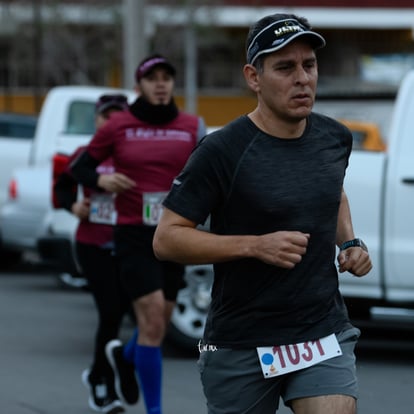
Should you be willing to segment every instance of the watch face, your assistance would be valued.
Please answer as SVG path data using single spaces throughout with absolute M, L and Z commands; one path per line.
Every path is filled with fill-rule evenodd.
M 360 239 L 359 238 L 360 243 L 360 247 L 364 250 L 368 252 L 368 249 L 365 243 Z

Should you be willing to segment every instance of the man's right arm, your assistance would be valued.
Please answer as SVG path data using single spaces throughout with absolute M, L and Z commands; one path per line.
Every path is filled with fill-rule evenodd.
M 86 150 L 80 156 L 71 163 L 70 168 L 71 172 L 77 181 L 86 186 L 98 190 L 104 190 L 113 193 L 119 193 L 129 189 L 135 186 L 135 182 L 123 174 L 119 173 L 105 174 L 99 174 L 96 169 L 100 162 L 92 157 Z
M 154 252 L 158 259 L 173 261 L 185 264 L 199 264 L 216 263 L 247 258 L 255 258 L 269 264 L 286 268 L 291 268 L 301 261 L 301 257 L 305 254 L 309 238 L 309 234 L 293 231 L 282 231 L 260 235 L 219 235 L 197 229 L 195 223 L 177 214 L 168 208 L 164 208 L 163 214 L 156 230 L 153 241 Z

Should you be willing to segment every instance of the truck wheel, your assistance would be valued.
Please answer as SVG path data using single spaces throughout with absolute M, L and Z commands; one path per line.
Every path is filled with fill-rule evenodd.
M 167 335 L 167 339 L 180 348 L 187 351 L 197 351 L 199 342 L 203 335 L 204 328 L 208 309 L 211 300 L 210 296 L 213 279 L 213 269 L 211 265 L 195 265 L 186 267 L 184 278 L 185 282 L 185 286 L 178 292 L 177 303 L 172 315 L 171 321 Z

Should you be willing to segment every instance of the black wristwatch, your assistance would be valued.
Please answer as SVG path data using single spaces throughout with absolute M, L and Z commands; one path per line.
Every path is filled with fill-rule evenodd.
M 342 251 L 348 248 L 353 247 L 360 247 L 367 252 L 368 252 L 368 249 L 365 243 L 360 238 L 356 238 L 345 242 L 340 246 L 340 250 Z

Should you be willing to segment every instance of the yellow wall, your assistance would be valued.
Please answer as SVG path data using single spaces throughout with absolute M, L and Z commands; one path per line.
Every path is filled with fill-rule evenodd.
M 0 94 L 0 112 L 14 112 L 32 115 L 38 113 L 37 107 L 41 105 L 43 98 L 41 97 L 37 99 L 32 95 L 4 95 Z
M 254 97 L 248 96 L 199 96 L 197 104 L 198 108 L 197 113 L 202 116 L 208 126 L 221 126 L 241 115 L 249 112 L 254 108 L 256 101 Z M 0 111 L 5 112 L 14 112 L 28 114 L 36 114 L 39 112 L 36 108 L 41 106 L 42 98 L 35 99 L 32 95 L 0 95 Z M 184 108 L 184 98 L 181 96 L 176 97 L 177 104 L 180 108 Z

